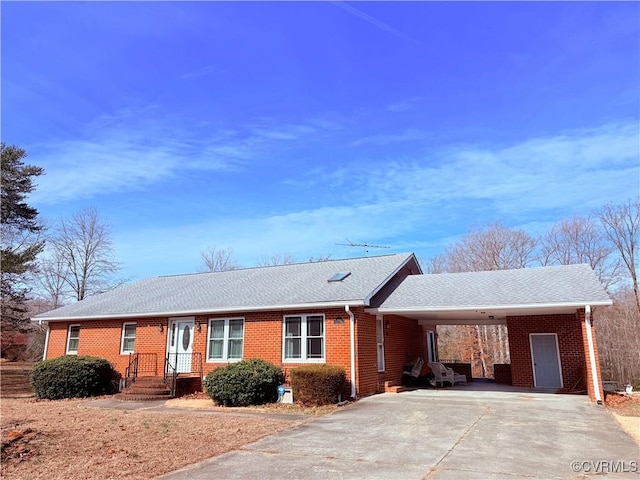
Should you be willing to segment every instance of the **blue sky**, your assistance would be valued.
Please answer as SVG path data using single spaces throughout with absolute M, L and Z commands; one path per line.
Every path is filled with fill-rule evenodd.
M 421 258 L 432 257 L 473 227 L 497 221 L 538 234 L 558 220 L 637 195 L 640 189 L 640 3 L 548 2 L 319 2 L 235 3 L 213 2 L 2 2 L 2 140 L 28 150 L 28 162 L 46 168 L 30 201 L 51 222 L 91 204 L 112 227 L 115 252 L 129 278 L 196 271 L 202 265 L 198 253 L 208 246 L 233 249 L 236 261 L 250 267 L 261 257 L 288 252 L 300 260 L 327 255 L 338 258 L 363 255 L 363 250 L 337 245 L 349 241 L 391 246 L 370 254 L 413 251 Z

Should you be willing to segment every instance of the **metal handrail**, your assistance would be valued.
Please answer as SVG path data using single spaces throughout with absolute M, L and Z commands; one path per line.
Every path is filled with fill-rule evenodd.
M 125 370 L 125 382 L 124 387 L 126 388 L 130 386 L 134 382 L 137 376 L 138 360 L 138 353 L 129 353 L 129 363 Z
M 180 373 L 197 373 L 201 379 L 202 378 L 203 372 L 202 354 L 200 352 L 184 353 L 168 353 L 166 358 L 164 376 L 164 383 L 167 385 L 171 392 L 171 396 L 175 396 L 177 380 Z M 178 372 L 179 360 L 186 358 L 190 355 L 189 372 Z M 194 370 L 194 364 L 196 368 Z
M 142 374 L 147 374 L 155 376 L 158 376 L 158 368 L 157 353 L 147 353 L 133 352 L 129 354 L 129 363 L 125 370 L 125 381 L 124 388 L 128 387 L 135 382 L 137 377 Z

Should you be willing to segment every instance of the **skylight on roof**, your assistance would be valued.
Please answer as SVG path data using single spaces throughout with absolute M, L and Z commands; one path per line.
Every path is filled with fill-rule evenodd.
M 351 274 L 351 272 L 338 272 L 327 281 L 330 282 L 339 282 L 343 280 Z

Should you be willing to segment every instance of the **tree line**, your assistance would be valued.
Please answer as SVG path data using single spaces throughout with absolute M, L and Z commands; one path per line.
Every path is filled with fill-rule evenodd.
M 619 204 L 609 204 L 586 215 L 562 219 L 537 238 L 521 229 L 507 227 L 500 222 L 473 228 L 458 241 L 446 247 L 442 253 L 420 262 L 425 273 L 437 273 L 508 269 L 537 266 L 588 263 L 614 301 L 613 308 L 595 308 L 594 318 L 597 329 L 603 374 L 617 380 L 640 383 L 640 296 L 638 284 L 638 250 L 640 227 L 640 196 Z M 23 163 L 27 153 L 23 149 L 1 143 L 2 174 L 1 223 L 1 332 L 32 330 L 29 316 L 111 289 L 125 281 L 117 276 L 120 269 L 112 244 L 109 227 L 92 207 L 82 209 L 66 219 L 48 225 L 39 218 L 39 211 L 27 204 L 27 197 L 35 188 L 35 180 L 46 172 L 41 168 Z M 473 365 L 474 376 L 491 376 L 493 363 L 509 363 L 508 333 L 504 325 L 490 326 L 439 326 L 439 349 L 441 358 L 469 362 Z M 233 249 L 211 246 L 200 252 L 202 272 L 233 270 L 242 267 L 233 257 Z M 296 258 L 287 252 L 257 258 L 256 267 L 296 263 Z M 320 261 L 330 259 L 330 254 L 307 260 Z

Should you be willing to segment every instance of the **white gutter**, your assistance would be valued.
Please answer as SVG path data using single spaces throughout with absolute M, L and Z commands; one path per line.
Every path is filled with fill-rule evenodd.
M 602 405 L 602 399 L 600 395 L 599 379 L 598 378 L 593 339 L 591 331 L 591 305 L 585 305 L 585 323 L 589 353 L 590 365 L 595 398 L 598 405 Z
M 42 359 L 43 361 L 47 359 L 48 346 L 49 342 L 50 332 L 50 328 L 48 324 L 46 326 L 46 333 L 44 346 L 43 357 Z M 41 320 L 39 324 L 42 324 Z
M 344 307 L 346 312 L 350 318 L 350 352 L 351 394 L 351 398 L 354 399 L 356 398 L 356 388 L 355 355 L 355 318 L 353 312 L 351 312 L 350 307 L 347 303 Z
M 137 313 L 110 313 L 95 315 L 70 315 L 53 317 L 34 317 L 34 320 L 51 322 L 52 321 L 77 321 L 107 319 L 120 319 L 156 317 L 175 317 L 224 313 L 256 312 L 280 310 L 318 309 L 327 308 L 339 308 L 345 305 L 344 301 L 340 302 L 326 302 L 280 305 L 226 307 L 210 308 L 193 310 L 175 311 L 161 311 Z M 352 305 L 364 305 L 363 300 L 354 300 L 349 302 Z

